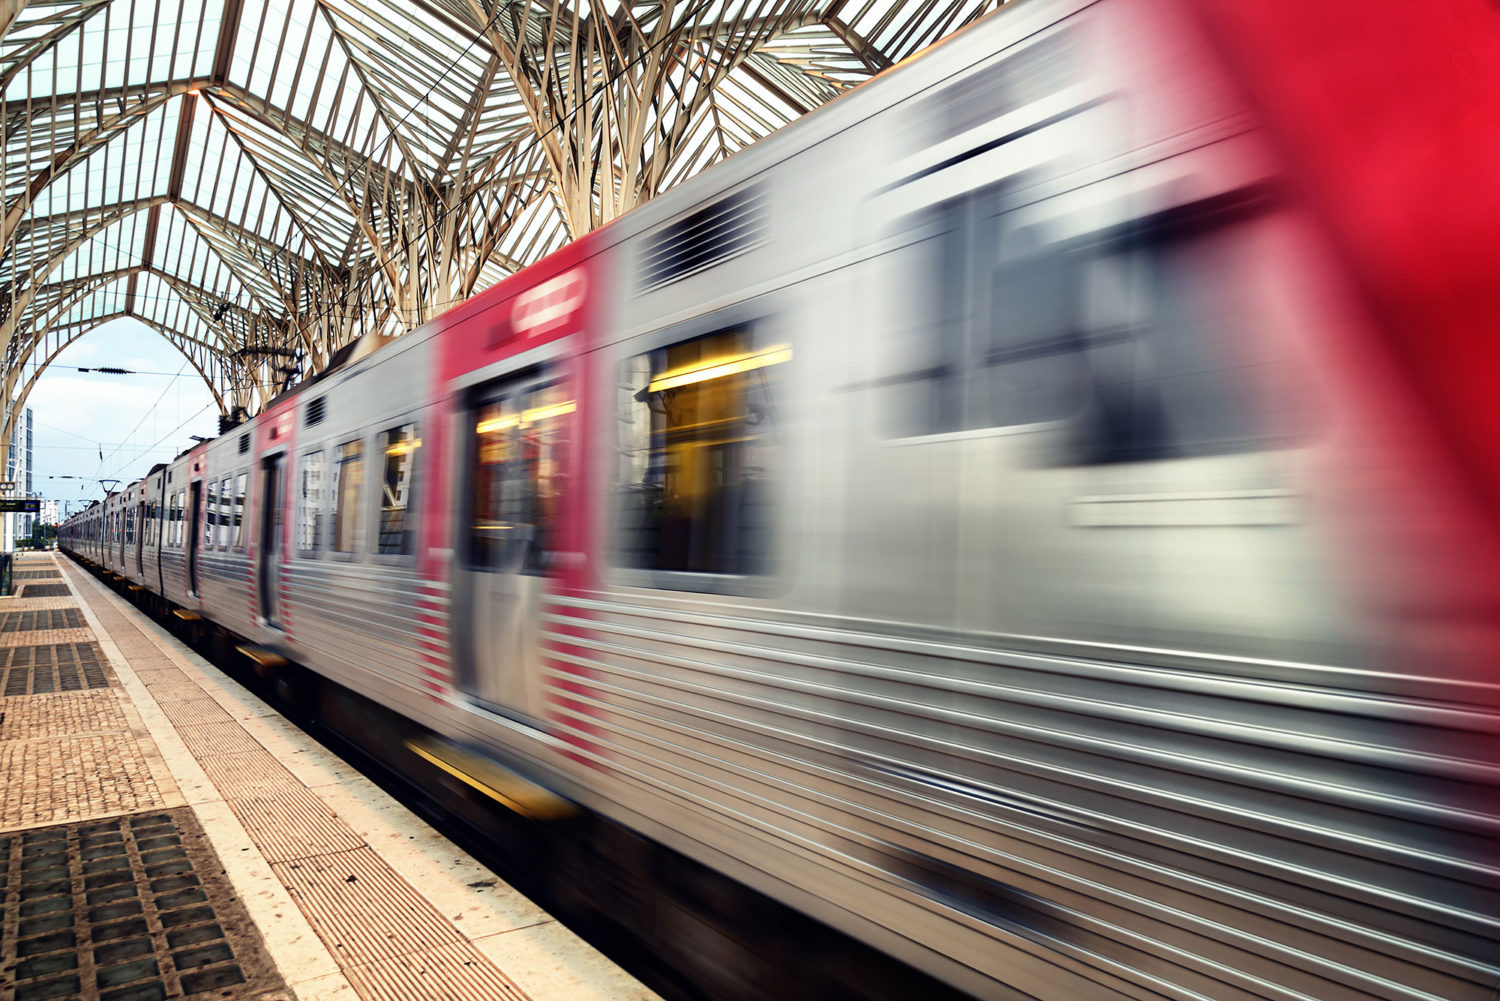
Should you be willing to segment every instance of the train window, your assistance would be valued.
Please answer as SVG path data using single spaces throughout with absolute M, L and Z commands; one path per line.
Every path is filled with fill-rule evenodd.
M 1021 225 L 1007 208 L 1007 185 L 999 185 L 952 199 L 916 214 L 904 224 L 918 239 L 892 256 L 886 314 L 894 335 L 888 350 L 890 370 L 877 383 L 890 433 L 900 438 L 965 430 L 1045 422 L 1067 417 L 1082 410 L 1081 342 L 1074 325 L 1076 255 L 1053 244 L 1034 226 Z
M 217 483 L 212 480 L 205 480 L 204 519 L 202 548 L 207 549 L 213 547 L 218 521 L 218 504 Z
M 566 418 L 576 406 L 564 383 L 553 381 L 518 386 L 478 407 L 475 426 L 477 441 L 470 541 L 470 564 L 478 569 L 538 573 L 547 572 L 553 561 L 559 505 L 566 479 L 569 422 Z
M 775 468 L 776 435 L 773 404 L 777 367 L 792 357 L 788 345 L 757 345 L 747 327 L 723 330 L 627 359 L 621 376 L 618 423 L 622 437 L 619 452 L 619 564 L 625 568 L 698 574 L 747 575 L 767 572 L 770 490 Z
M 324 518 L 323 490 L 325 474 L 325 456 L 322 449 L 306 453 L 302 456 L 298 495 L 297 548 L 299 552 L 309 555 L 316 554 L 321 547 Z
M 980 258 L 993 264 L 988 276 L 979 275 L 979 288 L 989 291 L 975 306 L 983 318 L 977 338 L 981 365 L 972 417 L 977 426 L 1000 427 L 1060 420 L 1080 412 L 1084 398 L 1084 344 L 1077 311 L 1079 253 L 1053 240 L 1037 225 L 1018 225 L 1013 213 L 999 212 L 986 221 L 977 235 Z
M 384 472 L 380 505 L 380 519 L 377 543 L 377 553 L 385 555 L 402 555 L 412 552 L 412 529 L 407 518 L 415 475 L 417 451 L 421 444 L 416 432 L 416 425 L 410 423 L 389 429 L 381 433 L 379 444 L 384 457 Z
M 244 550 L 244 523 L 247 498 L 248 472 L 240 472 L 235 479 L 235 486 L 233 498 L 233 545 L 236 550 Z
M 135 530 L 136 526 L 135 511 L 134 504 L 127 506 L 124 511 L 125 528 L 124 535 L 124 540 L 126 545 L 133 545 L 135 541 Z
M 1248 394 L 1250 381 L 1264 378 L 1273 366 L 1250 323 L 1255 311 L 1247 287 L 1243 218 L 1262 204 L 1251 192 L 1234 197 L 1211 199 L 1136 222 L 1130 232 L 1098 249 L 1089 259 L 1081 292 L 1087 341 L 1088 405 L 1075 436 L 1072 460 L 1085 464 L 1184 458 L 1265 447 L 1271 429 L 1254 416 Z
M 363 476 L 363 442 L 357 439 L 337 447 L 337 464 L 333 469 L 333 479 L 331 490 L 334 506 L 330 535 L 331 551 L 343 553 L 359 552 L 363 541 L 363 520 L 360 516 Z
M 1004 184 L 936 205 L 906 222 L 918 239 L 892 256 L 894 300 L 886 312 L 894 335 L 886 375 L 875 382 L 895 436 L 917 436 L 969 429 L 1071 421 L 1075 429 L 1063 461 L 1090 464 L 1182 457 L 1254 447 L 1242 379 L 1255 340 L 1244 326 L 1249 307 L 1235 300 L 1241 287 L 1232 255 L 1236 238 L 1225 212 L 1189 208 L 1106 232 L 1062 237 L 1011 204 Z
M 215 539 L 215 545 L 220 548 L 225 549 L 229 548 L 231 539 L 232 519 L 232 501 L 231 478 L 226 477 L 220 481 L 219 500 L 219 529 Z

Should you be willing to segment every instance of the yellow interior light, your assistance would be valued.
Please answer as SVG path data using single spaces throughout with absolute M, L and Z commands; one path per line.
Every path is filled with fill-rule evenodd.
M 386 455 L 396 456 L 408 454 L 418 449 L 422 444 L 420 438 L 392 443 L 386 450 Z
M 476 432 L 481 435 L 490 434 L 516 426 L 519 422 L 519 415 L 512 414 L 480 422 L 476 427 Z
M 572 413 L 576 410 L 576 403 L 570 400 L 562 403 L 528 410 L 523 415 L 523 423 L 531 424 Z
M 789 361 L 792 356 L 792 349 L 785 345 L 779 345 L 755 353 L 718 359 L 666 372 L 652 380 L 648 385 L 648 392 L 655 393 L 746 372 Z
M 480 422 L 476 427 L 476 432 L 481 435 L 494 433 L 521 425 L 525 426 L 574 412 L 576 408 L 576 401 L 567 401 L 559 404 L 527 410 L 522 414 L 510 414 Z

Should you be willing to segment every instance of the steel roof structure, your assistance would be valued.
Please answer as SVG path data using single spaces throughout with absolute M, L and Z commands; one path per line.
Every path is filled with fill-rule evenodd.
M 0 343 L 5 359 L 6 436 L 42 370 L 65 346 L 106 320 L 128 315 L 156 329 L 191 361 L 223 410 L 257 410 L 290 376 L 320 371 L 335 350 L 364 332 L 398 334 L 747 145 L 992 9 L 1003 0 L 674 0 L 629 4 L 576 0 L 0 0 L 0 145 L 3 149 L 4 215 L 0 230 Z

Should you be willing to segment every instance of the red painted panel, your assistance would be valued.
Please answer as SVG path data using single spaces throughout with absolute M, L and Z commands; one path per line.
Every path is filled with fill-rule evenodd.
M 1225 64 L 1233 69 L 1282 155 L 1294 197 L 1310 210 L 1362 316 L 1354 331 L 1318 330 L 1329 386 L 1370 431 L 1370 446 L 1343 481 L 1324 485 L 1350 494 L 1347 560 L 1366 591 L 1372 622 L 1395 669 L 1454 685 L 1438 697 L 1500 709 L 1500 290 L 1500 7 L 1485 0 L 1383 3 L 1208 0 L 1195 6 Z M 1484 762 L 1500 758 L 1500 734 L 1493 725 L 1435 736 L 1430 752 Z M 1454 805 L 1480 812 L 1491 810 L 1494 790 L 1475 787 Z
M 462 392 L 454 387 L 454 380 L 561 338 L 573 338 L 571 351 L 559 361 L 560 375 L 570 380 L 578 407 L 568 418 L 564 433 L 571 443 L 579 443 L 589 417 L 589 386 L 582 360 L 605 323 L 602 300 L 604 255 L 596 253 L 601 244 L 597 237 L 584 237 L 435 320 L 435 357 L 430 411 L 423 431 L 423 475 L 429 495 L 422 509 L 424 542 L 418 563 L 421 578 L 435 582 L 452 580 L 457 529 L 450 521 L 450 513 L 469 477 L 454 465 L 462 461 L 464 440 L 451 441 L 463 403 Z M 575 445 L 568 451 L 566 476 L 573 487 L 564 491 L 559 529 L 563 588 L 579 588 L 589 579 L 585 472 L 587 455 Z

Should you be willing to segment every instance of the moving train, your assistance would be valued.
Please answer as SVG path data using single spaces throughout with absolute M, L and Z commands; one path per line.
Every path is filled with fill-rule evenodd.
M 380 702 L 450 746 L 484 757 L 979 997 L 1050 999 L 1488 999 L 1500 988 L 1500 724 L 1495 341 L 1493 143 L 1454 165 L 1476 109 L 1495 108 L 1492 8 L 1302 9 L 1246 4 L 1060 0 L 1011 6 L 392 343 L 293 388 L 245 424 L 156 468 L 63 526 L 62 546 L 238 637 Z M 1460 80 L 1472 106 L 1444 111 Z

